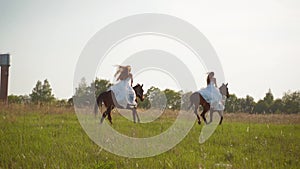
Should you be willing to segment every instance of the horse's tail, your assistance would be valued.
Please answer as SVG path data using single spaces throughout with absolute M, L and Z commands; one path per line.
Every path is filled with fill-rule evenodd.
M 193 104 L 190 100 L 190 105 L 189 105 L 187 110 L 190 110 L 193 105 Z
M 194 104 L 196 106 L 197 103 L 199 103 L 199 99 L 196 92 L 192 93 L 192 94 L 189 99 L 190 100 L 190 104 L 188 108 L 188 110 L 190 110 Z
M 187 110 L 190 110 L 192 107 L 194 103 L 191 97 L 190 98 L 190 105 L 189 105 Z
M 100 112 L 102 115 L 102 106 L 103 98 L 103 94 L 102 93 L 97 97 L 96 102 L 94 108 L 94 114 L 97 115 L 98 111 L 99 106 L 100 108 Z

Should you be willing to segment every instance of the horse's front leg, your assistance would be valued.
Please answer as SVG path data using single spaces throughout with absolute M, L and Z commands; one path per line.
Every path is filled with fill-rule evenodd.
M 218 111 L 219 114 L 221 118 L 219 124 L 220 126 L 222 124 L 223 118 L 223 111 Z
M 138 114 L 136 108 L 134 108 L 134 111 L 138 121 L 138 123 L 140 123 L 140 119 Z
M 133 118 L 134 123 L 136 123 L 136 117 L 138 121 L 138 123 L 140 123 L 140 119 L 137 112 L 136 108 L 132 108 L 132 112 Z

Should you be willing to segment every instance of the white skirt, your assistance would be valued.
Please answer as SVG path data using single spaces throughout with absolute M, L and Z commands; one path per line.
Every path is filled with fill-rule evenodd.
M 224 101 L 220 92 L 218 88 L 215 87 L 213 83 L 211 83 L 205 88 L 201 89 L 198 91 L 205 100 L 210 104 L 211 108 L 211 109 L 216 110 L 224 110 L 225 106 L 224 105 Z
M 137 103 L 135 102 L 136 96 L 134 89 L 129 85 L 129 80 L 131 79 L 127 78 L 129 79 L 122 80 L 112 86 L 111 86 L 109 90 L 112 90 L 115 96 L 117 103 L 124 108 L 126 108 L 128 104 L 129 105 L 136 105 Z

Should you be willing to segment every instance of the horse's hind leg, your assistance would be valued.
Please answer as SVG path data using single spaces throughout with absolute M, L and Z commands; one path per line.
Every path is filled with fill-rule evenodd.
M 199 105 L 195 106 L 194 113 L 197 117 L 198 121 L 199 126 L 201 124 L 201 120 L 199 115 L 198 114 L 198 110 L 199 106 L 197 106 Z
M 111 124 L 112 124 L 112 118 L 110 113 L 108 113 L 108 119 Z
M 213 110 L 210 110 L 210 119 L 208 123 L 209 125 L 212 121 L 213 117 Z
M 112 120 L 111 116 L 111 112 L 112 108 L 110 107 L 108 107 L 103 114 L 101 118 L 100 123 L 104 123 L 103 122 L 106 116 L 108 116 L 108 119 L 112 125 L 112 121 L 110 120 Z
M 109 107 L 108 110 L 108 119 L 111 124 L 112 124 L 112 119 L 111 115 L 112 107 Z
M 107 115 L 108 109 L 106 109 L 106 110 L 103 114 L 101 118 L 100 123 L 103 123 L 103 121 Z
M 221 125 L 223 120 L 223 116 L 222 115 L 219 123 L 219 125 Z
M 204 106 L 203 110 L 201 114 L 201 116 L 204 120 L 205 123 L 208 124 L 206 119 L 205 114 L 210 108 L 211 107 Z

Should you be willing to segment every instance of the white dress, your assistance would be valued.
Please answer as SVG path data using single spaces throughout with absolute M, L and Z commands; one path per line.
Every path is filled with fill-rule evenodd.
M 218 88 L 215 87 L 215 84 L 212 80 L 209 85 L 205 88 L 201 89 L 198 91 L 205 100 L 210 104 L 211 108 L 211 109 L 216 110 L 220 110 L 220 111 L 224 110 L 224 99 L 221 94 Z
M 109 88 L 109 90 L 112 90 L 115 96 L 117 103 L 124 108 L 127 108 L 128 105 L 134 106 L 138 103 L 135 102 L 136 96 L 134 89 L 131 87 L 129 83 L 131 79 L 128 76 L 128 78 L 124 80 L 120 80 L 120 81 Z

